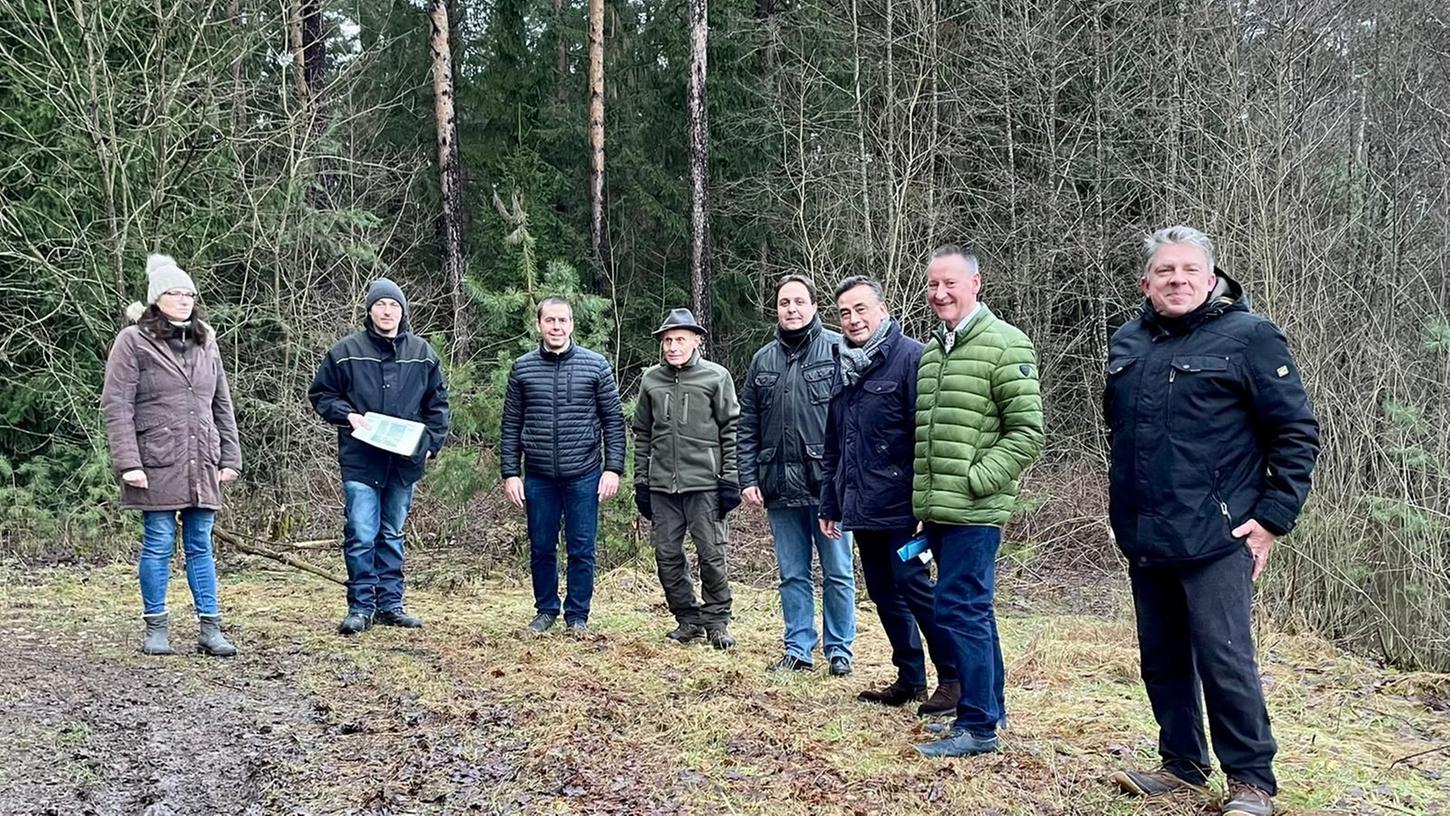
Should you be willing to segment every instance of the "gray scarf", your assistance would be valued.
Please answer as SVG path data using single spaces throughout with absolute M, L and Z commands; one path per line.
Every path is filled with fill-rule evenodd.
M 844 341 L 839 348 L 842 377 L 846 386 L 853 386 L 859 379 L 861 375 L 869 366 L 872 358 L 885 340 L 893 323 L 891 318 L 887 316 L 863 345 L 858 347 L 850 345 L 849 340 Z

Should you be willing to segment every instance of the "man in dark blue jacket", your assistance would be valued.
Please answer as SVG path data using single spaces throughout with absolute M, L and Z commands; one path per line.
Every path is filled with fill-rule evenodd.
M 349 577 L 347 587 L 348 612 L 338 628 L 342 635 L 353 635 L 376 624 L 420 628 L 421 620 L 406 613 L 403 603 L 404 525 L 417 481 L 422 477 L 425 462 L 437 454 L 446 440 L 449 416 L 448 395 L 438 357 L 427 342 L 410 331 L 406 300 L 399 286 L 383 277 L 370 284 L 365 301 L 364 328 L 342 339 L 325 355 L 308 393 L 316 413 L 338 428 L 338 452 L 345 498 L 344 555 Z M 412 456 L 395 454 L 353 438 L 352 431 L 367 427 L 367 412 L 423 423 L 427 430 Z
M 898 671 L 897 680 L 883 688 L 861 691 L 860 700 L 897 707 L 926 697 L 927 677 L 921 635 L 925 635 L 938 675 L 938 689 L 917 711 L 923 715 L 952 713 L 960 697 L 960 685 L 948 642 L 935 625 L 934 586 L 927 564 L 916 556 L 903 561 L 896 551 L 914 536 L 917 526 L 911 507 L 918 366 L 924 344 L 905 335 L 885 305 L 880 282 L 856 275 L 841 282 L 835 293 L 845 340 L 839 350 L 839 377 L 829 405 L 819 526 L 824 535 L 838 540 L 846 529 L 854 533 L 868 590 L 892 648 L 892 660 Z
M 806 277 L 790 274 L 777 283 L 775 295 L 777 326 L 774 338 L 754 354 L 741 393 L 739 452 L 742 498 L 749 506 L 766 509 L 778 563 L 779 587 L 784 625 L 784 655 L 769 667 L 771 671 L 814 669 L 813 654 L 817 639 L 814 617 L 813 551 L 819 554 L 823 587 L 823 651 L 832 676 L 850 675 L 855 635 L 855 585 L 850 543 L 848 539 L 824 537 L 817 525 L 827 407 L 835 372 L 834 353 L 841 336 L 824 328 L 817 312 L 815 285 Z
M 604 357 L 573 342 L 574 324 L 571 305 L 561 297 L 543 299 L 536 312 L 541 344 L 515 360 L 509 376 L 502 417 L 501 466 L 507 495 L 515 507 L 526 509 L 536 616 L 528 627 L 539 634 L 551 628 L 559 616 L 557 549 L 562 517 L 567 547 L 567 596 L 562 609 L 569 632 L 586 632 L 593 590 L 599 502 L 615 496 L 626 456 L 625 425 L 613 371 Z M 604 455 L 601 473 L 601 437 Z
M 1229 780 L 1223 816 L 1270 816 L 1277 787 L 1271 764 L 1276 751 L 1255 660 L 1251 616 L 1252 584 L 1264 570 L 1276 539 L 1292 530 L 1308 492 L 1319 447 L 1319 431 L 1298 369 L 1283 335 L 1271 321 L 1251 312 L 1241 286 L 1214 267 L 1214 246 L 1206 234 L 1178 225 L 1158 231 L 1145 241 L 1146 261 L 1140 284 L 1146 297 L 1139 317 L 1120 328 L 1110 342 L 1103 410 L 1111 431 L 1110 520 L 1117 544 L 1128 559 L 1145 685 L 1159 727 L 1160 771 L 1118 771 L 1114 781 L 1129 794 L 1157 795 L 1185 788 L 1202 790 L 1210 770 L 1199 691 L 1205 701 L 1214 751 Z

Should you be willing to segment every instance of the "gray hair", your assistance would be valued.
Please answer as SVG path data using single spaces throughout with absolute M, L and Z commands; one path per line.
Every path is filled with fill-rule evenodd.
M 1192 227 L 1184 225 L 1175 225 L 1160 229 L 1143 239 L 1144 263 L 1141 277 L 1146 278 L 1157 250 L 1165 245 L 1186 244 L 1199 248 L 1205 254 L 1207 265 L 1206 272 L 1212 273 L 1215 267 L 1215 249 L 1212 240 L 1204 233 Z
M 885 302 L 884 291 L 882 285 L 878 280 L 862 275 L 855 275 L 843 279 L 834 290 L 834 297 L 838 300 L 845 293 L 859 286 L 866 286 L 871 290 L 880 304 Z
M 967 265 L 969 274 L 980 274 L 980 266 L 978 257 L 974 250 L 955 244 L 945 244 L 936 248 L 931 254 L 931 259 L 935 259 L 954 255 L 962 257 Z

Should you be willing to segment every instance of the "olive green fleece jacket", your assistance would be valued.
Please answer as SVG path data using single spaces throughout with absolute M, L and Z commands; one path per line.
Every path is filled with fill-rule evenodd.
M 1014 511 L 1021 473 L 1038 455 L 1044 442 L 1043 415 L 1035 351 L 1027 335 L 983 308 L 956 340 L 950 353 L 945 353 L 945 330 L 940 328 L 924 350 L 918 370 L 913 491 L 913 512 L 919 520 L 952 525 L 1004 525 Z
M 716 489 L 721 481 L 739 485 L 737 457 L 737 429 L 740 407 L 732 377 L 724 367 L 704 359 L 696 352 L 681 368 L 665 364 L 653 366 L 644 373 L 632 424 L 635 441 L 635 482 L 647 482 L 650 490 L 673 494 Z

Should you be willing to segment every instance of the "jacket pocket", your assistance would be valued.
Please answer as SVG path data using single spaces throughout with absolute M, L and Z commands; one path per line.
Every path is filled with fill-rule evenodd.
M 829 402 L 832 393 L 833 375 L 836 369 L 834 363 L 825 363 L 806 369 L 803 374 L 809 399 L 812 404 L 823 404 Z
M 139 456 L 144 467 L 162 467 L 174 464 L 184 455 L 185 445 L 181 443 L 181 437 L 168 425 L 155 425 L 139 432 L 137 438 Z
M 1111 429 L 1119 427 L 1132 411 L 1134 407 L 1132 386 L 1130 382 L 1134 366 L 1139 360 L 1134 355 L 1109 359 L 1106 370 L 1103 403 L 1104 419 Z
M 1180 355 L 1171 357 L 1165 409 L 1170 431 L 1176 435 L 1192 436 L 1201 440 L 1201 444 L 1212 445 L 1206 433 L 1221 424 L 1224 411 L 1239 401 L 1238 390 L 1230 372 L 1229 358 L 1219 355 Z
M 807 475 L 809 480 L 808 488 L 814 493 L 819 493 L 818 488 L 824 478 L 824 444 L 809 444 L 804 445 L 806 454 Z

